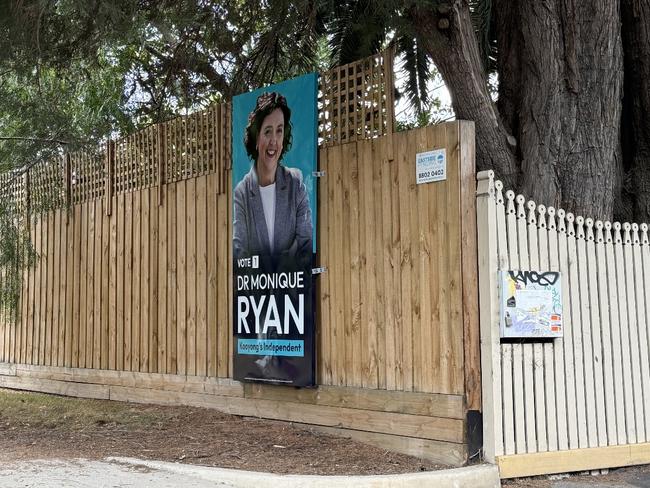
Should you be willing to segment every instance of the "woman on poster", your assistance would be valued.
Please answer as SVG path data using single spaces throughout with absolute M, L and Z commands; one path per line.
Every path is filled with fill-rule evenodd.
M 280 163 L 292 144 L 291 111 L 284 96 L 276 92 L 260 94 L 257 99 L 255 108 L 249 115 L 244 137 L 246 152 L 252 163 L 251 169 L 235 188 L 234 193 L 233 253 L 235 259 L 259 255 L 262 263 L 270 261 L 274 264 L 294 260 L 298 267 L 311 267 L 312 249 L 312 221 L 308 195 L 300 170 L 296 168 L 289 168 Z

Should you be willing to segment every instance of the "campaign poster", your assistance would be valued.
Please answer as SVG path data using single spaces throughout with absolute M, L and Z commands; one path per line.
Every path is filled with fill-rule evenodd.
M 317 74 L 310 74 L 234 97 L 232 106 L 233 244 L 233 288 L 234 378 L 241 381 L 254 381 L 295 386 L 313 386 L 315 382 L 315 329 L 312 267 L 316 248 L 316 187 L 313 174 L 317 167 Z
M 560 273 L 553 271 L 541 272 L 508 270 L 501 272 L 501 338 L 558 338 L 563 336 L 561 286 Z

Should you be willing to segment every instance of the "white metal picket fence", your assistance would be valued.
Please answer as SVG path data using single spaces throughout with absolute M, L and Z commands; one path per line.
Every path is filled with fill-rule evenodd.
M 503 188 L 491 171 L 478 174 L 477 203 L 484 429 L 485 459 L 499 464 L 503 477 L 592 469 L 650 462 L 650 330 L 650 245 L 647 225 L 596 222 L 532 202 Z M 546 342 L 524 343 L 502 342 L 499 336 L 499 270 L 557 271 L 561 272 L 564 337 Z

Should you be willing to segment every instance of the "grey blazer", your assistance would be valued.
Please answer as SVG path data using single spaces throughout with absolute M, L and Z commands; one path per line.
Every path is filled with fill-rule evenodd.
M 274 245 L 273 257 L 288 256 L 311 260 L 312 246 L 312 219 L 307 192 L 300 170 L 278 165 L 276 172 L 276 191 Z M 234 193 L 233 252 L 235 259 L 255 255 L 268 255 L 270 247 L 268 230 L 266 224 L 256 171 L 254 165 L 249 172 L 235 188 Z

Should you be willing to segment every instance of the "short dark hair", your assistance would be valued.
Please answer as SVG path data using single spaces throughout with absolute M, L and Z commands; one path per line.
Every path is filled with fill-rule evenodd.
M 291 115 L 291 111 L 284 96 L 277 92 L 265 92 L 258 96 L 254 110 L 248 115 L 248 123 L 245 129 L 244 142 L 247 154 L 254 163 L 258 159 L 257 141 L 263 120 L 272 112 L 278 108 L 282 110 L 284 117 L 284 127 L 283 148 L 278 160 L 282 160 L 283 155 L 290 149 L 292 142 L 292 135 L 290 119 Z

